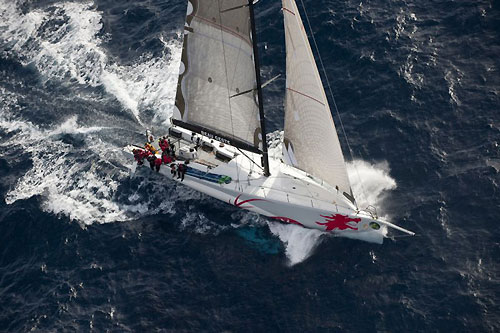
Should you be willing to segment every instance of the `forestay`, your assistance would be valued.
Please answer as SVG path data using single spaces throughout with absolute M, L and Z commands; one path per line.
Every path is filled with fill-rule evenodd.
M 261 132 L 256 90 L 256 79 L 248 4 L 248 0 L 189 0 L 188 5 L 180 73 L 173 117 L 175 123 L 202 133 L 231 139 L 230 143 L 239 142 L 261 150 Z
M 351 189 L 340 144 L 325 93 L 298 9 L 294 0 L 283 0 L 283 11 L 285 27 L 286 53 L 286 72 L 287 70 L 285 113 L 284 148 L 283 153 L 287 162 L 326 182 L 333 187 L 338 187 L 343 192 L 352 195 Z

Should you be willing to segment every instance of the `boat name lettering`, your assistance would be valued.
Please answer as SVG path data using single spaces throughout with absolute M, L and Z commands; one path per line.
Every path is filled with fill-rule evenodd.
M 226 139 L 213 134 L 205 131 L 201 131 L 201 133 L 202 135 L 207 137 L 211 139 L 214 139 L 220 142 L 227 144 L 231 144 L 230 140 L 228 140 Z

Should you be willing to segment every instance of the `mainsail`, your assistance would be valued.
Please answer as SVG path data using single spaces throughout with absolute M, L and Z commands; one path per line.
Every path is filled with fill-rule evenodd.
M 323 180 L 332 186 L 337 187 L 352 200 L 352 193 L 340 144 L 322 83 L 295 0 L 283 0 L 283 11 L 285 27 L 286 53 L 286 72 L 287 70 L 285 113 L 284 146 L 284 156 L 288 163 L 310 174 Z
M 174 124 L 220 139 L 236 146 L 243 147 L 258 152 L 262 151 L 262 139 L 256 85 L 256 78 L 251 31 L 250 13 L 247 0 L 189 0 L 188 5 L 180 72 L 173 118 Z

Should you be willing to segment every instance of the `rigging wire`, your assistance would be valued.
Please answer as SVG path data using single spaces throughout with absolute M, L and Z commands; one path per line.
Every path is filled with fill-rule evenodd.
M 333 102 L 342 131 L 346 141 L 351 159 L 356 172 L 359 179 L 362 192 L 361 194 L 365 197 L 365 200 L 367 200 L 366 192 L 363 185 L 358 169 L 354 162 L 354 157 L 353 152 L 344 127 L 337 105 L 331 86 L 329 81 L 323 61 L 315 38 L 313 32 L 311 24 L 303 0 L 300 0 L 302 5 L 302 6 L 310 33 L 321 67 L 324 76 L 326 80 L 330 96 Z

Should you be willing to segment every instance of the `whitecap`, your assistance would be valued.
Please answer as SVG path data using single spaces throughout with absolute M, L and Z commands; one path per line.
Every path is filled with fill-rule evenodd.
M 103 87 L 108 94 L 120 102 L 124 108 L 130 111 L 141 126 L 159 125 L 164 126 L 171 114 L 180 59 L 181 49 L 179 38 L 165 41 L 162 35 L 157 37 L 165 47 L 164 56 L 156 58 L 145 54 L 130 65 L 122 65 L 111 60 L 103 44 L 107 38 L 103 33 L 102 12 L 96 11 L 92 1 L 78 3 L 66 2 L 53 4 L 50 8 L 33 10 L 24 14 L 16 6 L 15 2 L 2 3 L 2 12 L 0 18 L 0 39 L 6 42 L 5 52 L 10 56 L 15 57 L 25 65 L 33 64 L 45 81 L 59 81 L 69 85 L 77 84 L 90 87 Z M 151 116 L 143 114 L 145 110 L 155 110 Z M 45 32 L 48 26 L 52 27 L 50 33 Z M 58 21 L 56 25 L 51 21 Z
M 320 244 L 321 236 L 326 234 L 325 233 L 315 229 L 308 229 L 295 225 L 287 225 L 280 223 L 272 222 L 268 222 L 269 229 L 274 235 L 278 236 L 285 246 L 285 252 L 289 265 L 292 266 L 304 261 L 311 256 L 316 248 Z

